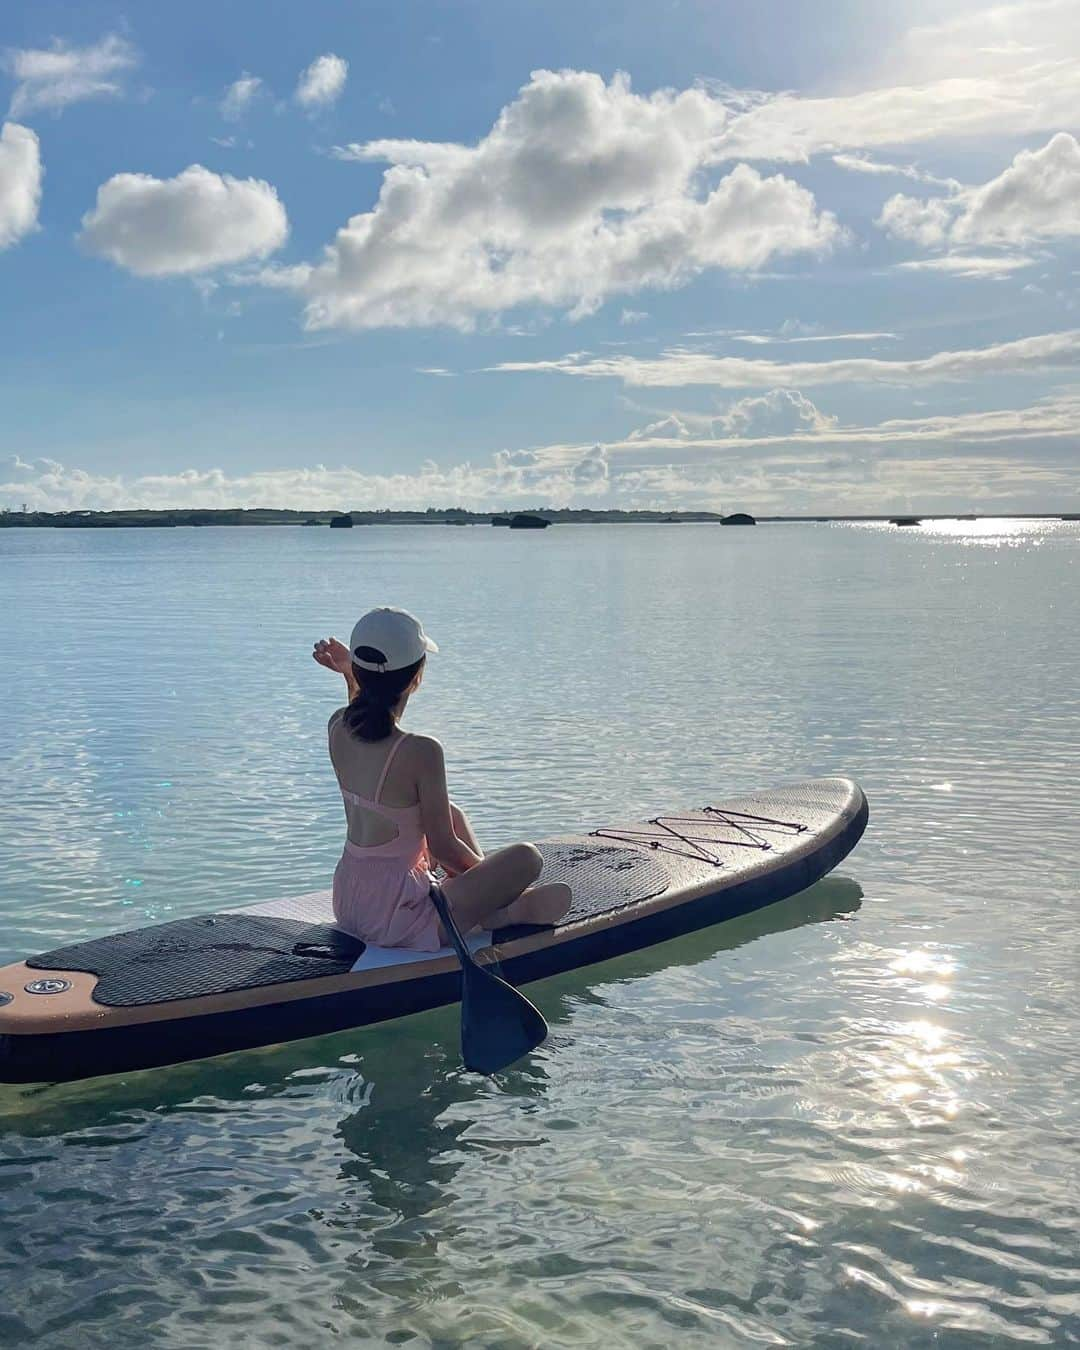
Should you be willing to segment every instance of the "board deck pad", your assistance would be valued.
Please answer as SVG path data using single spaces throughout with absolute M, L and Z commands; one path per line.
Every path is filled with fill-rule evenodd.
M 565 924 L 614 910 L 662 894 L 670 886 L 670 876 L 661 862 L 653 856 L 588 836 L 571 836 L 544 841 L 538 847 L 544 859 L 540 880 L 545 883 L 563 882 L 570 887 L 573 897 L 571 910 L 560 923 Z
M 223 913 L 176 921 L 79 943 L 28 959 L 26 964 L 37 969 L 87 972 L 100 977 L 94 991 L 94 1000 L 106 1006 L 130 1007 L 229 992 L 350 972 L 366 945 L 329 925 L 258 915 Z

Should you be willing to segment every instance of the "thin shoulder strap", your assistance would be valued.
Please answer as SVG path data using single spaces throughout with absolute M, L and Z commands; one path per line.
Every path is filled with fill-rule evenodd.
M 402 733 L 389 752 L 386 758 L 380 775 L 377 784 L 373 800 L 377 803 L 380 801 L 383 786 L 392 763 L 404 740 L 408 738 L 409 733 Z

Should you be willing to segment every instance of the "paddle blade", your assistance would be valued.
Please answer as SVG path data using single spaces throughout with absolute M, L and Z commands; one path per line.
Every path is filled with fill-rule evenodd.
M 542 1043 L 548 1034 L 547 1024 L 539 1010 L 519 991 L 483 967 L 471 962 L 463 967 L 461 1056 L 467 1069 L 489 1075 L 500 1071 Z

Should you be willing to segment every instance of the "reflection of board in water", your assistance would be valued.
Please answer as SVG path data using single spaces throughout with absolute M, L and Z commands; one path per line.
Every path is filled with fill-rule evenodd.
M 368 947 L 334 929 L 325 892 L 145 928 L 66 947 L 0 970 L 0 989 L 10 996 L 0 1008 L 0 1081 L 67 1079 L 186 1060 L 375 1022 L 455 1001 L 461 978 L 454 955 Z M 469 942 L 482 959 L 496 959 L 510 982 L 522 983 L 647 946 L 761 908 L 805 889 L 845 857 L 866 828 L 867 808 L 862 791 L 847 779 L 823 779 L 688 811 L 541 842 L 545 880 L 567 880 L 575 894 L 571 911 L 556 928 L 521 928 L 474 936 Z

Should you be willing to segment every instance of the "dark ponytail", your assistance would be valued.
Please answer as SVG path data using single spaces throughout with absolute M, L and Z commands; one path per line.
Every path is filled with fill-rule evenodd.
M 397 670 L 380 672 L 353 665 L 353 674 L 360 688 L 345 711 L 344 722 L 349 732 L 360 740 L 374 743 L 391 735 L 396 723 L 393 711 L 426 659 L 422 656 L 419 661 Z

